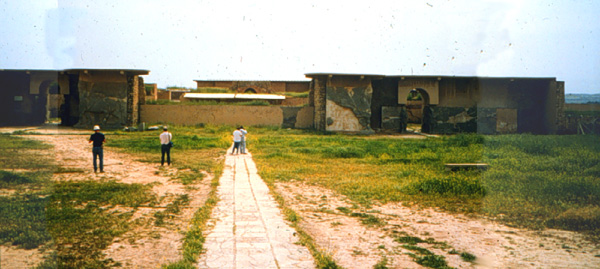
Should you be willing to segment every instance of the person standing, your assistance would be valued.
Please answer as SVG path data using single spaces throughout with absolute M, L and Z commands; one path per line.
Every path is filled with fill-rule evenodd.
M 98 124 L 93 127 L 94 132 L 95 133 L 90 136 L 89 143 L 93 143 L 92 147 L 94 172 L 96 173 L 98 169 L 97 162 L 98 157 L 99 159 L 99 164 L 100 172 L 103 173 L 103 144 L 106 140 L 104 134 L 100 132 L 100 128 Z
M 167 126 L 163 126 L 163 132 L 159 135 L 161 146 L 161 166 L 165 165 L 164 164 L 165 158 L 165 153 L 167 157 L 167 163 L 170 167 L 170 150 L 172 146 L 172 135 L 168 130 Z
M 240 131 L 240 127 L 238 127 L 233 133 L 233 140 L 234 144 L 231 155 L 232 153 L 233 155 L 236 151 L 237 149 L 237 153 L 240 153 L 240 146 L 242 139 L 242 132 Z
M 242 134 L 242 137 L 240 145 L 240 150 L 241 154 L 246 154 L 246 135 L 248 132 L 244 129 L 243 125 L 242 127 L 241 125 L 239 129 Z

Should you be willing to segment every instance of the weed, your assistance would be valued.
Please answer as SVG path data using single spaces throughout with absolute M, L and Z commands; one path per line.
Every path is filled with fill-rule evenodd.
M 416 258 L 415 261 L 416 262 L 421 265 L 432 268 L 449 268 L 446 261 L 444 256 L 438 255 L 424 255 L 426 256 L 421 256 Z
M 388 268 L 387 265 L 388 262 L 387 257 L 383 256 L 381 260 L 376 264 L 375 264 L 373 268 L 376 269 L 386 269 Z
M 460 254 L 460 257 L 465 261 L 469 262 L 473 262 L 476 258 L 476 256 L 470 253 L 464 252 Z
M 409 236 L 403 236 L 399 237 L 396 237 L 394 240 L 399 243 L 403 243 L 411 245 L 415 245 L 419 243 L 422 243 L 427 242 L 417 237 Z
M 332 222 L 331 225 L 333 227 L 339 226 L 344 224 L 338 221 L 335 222 Z
M 336 209 L 345 214 L 349 214 L 352 213 L 352 210 L 349 209 L 345 207 L 337 207 Z
M 361 222 L 366 225 L 371 226 L 381 226 L 385 225 L 385 221 L 384 221 L 377 217 L 373 215 L 365 213 L 358 213 L 354 212 L 349 215 L 353 217 L 357 217 L 361 218 Z

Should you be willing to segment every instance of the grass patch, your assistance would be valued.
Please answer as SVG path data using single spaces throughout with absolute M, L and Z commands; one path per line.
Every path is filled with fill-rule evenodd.
M 512 225 L 533 228 L 549 227 L 584 232 L 594 236 L 600 236 L 600 145 L 598 136 L 565 136 L 524 134 L 488 136 L 468 134 L 422 139 L 400 139 L 271 128 L 254 129 L 249 140 L 261 178 L 278 182 L 299 181 L 333 190 L 346 196 L 355 202 L 367 207 L 375 200 L 381 203 L 407 201 L 426 206 L 434 206 L 453 212 L 477 213 L 493 217 Z M 445 171 L 444 163 L 474 163 L 479 162 L 489 163 L 488 171 Z
M 435 268 L 449 268 L 446 261 L 444 256 L 440 255 L 437 255 L 426 249 L 415 245 L 402 245 L 401 247 L 414 252 L 408 254 L 413 258 L 415 262 L 426 267 Z
M 308 98 L 309 96 L 309 91 L 305 91 L 307 92 L 279 92 L 275 94 L 285 95 L 286 97 L 303 98 Z
M 52 159 L 41 152 L 52 148 L 48 145 L 18 137 L 0 133 L 0 190 L 15 192 L 11 195 L 0 196 L 0 244 L 7 243 L 27 249 L 33 249 L 50 242 L 52 238 L 47 227 L 45 210 L 48 203 L 48 189 L 51 185 L 50 178 L 55 167 Z
M 461 259 L 462 259 L 467 262 L 471 262 L 475 261 L 476 257 L 475 255 L 465 252 L 464 252 L 460 254 Z
M 361 223 L 368 226 L 382 226 L 386 224 L 385 221 L 384 221 L 377 217 L 371 214 L 354 212 L 349 215 L 352 217 L 358 217 L 361 219 Z
M 200 88 L 192 89 L 191 92 L 196 93 L 233 93 L 234 91 L 228 88 L 210 87 L 198 87 Z
M 84 182 L 61 182 L 54 185 L 53 193 L 49 196 L 45 215 L 49 233 L 53 236 L 56 253 L 56 265 L 61 268 L 66 267 L 82 268 L 112 266 L 119 266 L 114 261 L 105 258 L 102 250 L 112 243 L 113 238 L 126 232 L 129 228 L 129 220 L 134 212 L 134 208 L 141 205 L 148 205 L 156 201 L 156 197 L 150 192 L 150 186 L 137 184 L 125 184 L 112 181 L 100 182 L 86 181 Z M 109 210 L 118 205 L 124 210 Z

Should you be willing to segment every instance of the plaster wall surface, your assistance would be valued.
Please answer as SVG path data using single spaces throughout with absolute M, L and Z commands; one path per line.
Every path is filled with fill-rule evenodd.
M 475 79 L 465 78 L 458 78 L 456 79 L 442 79 L 439 83 L 440 90 L 439 93 L 439 106 L 446 107 L 472 107 L 477 105 L 477 94 L 475 94 L 478 90 L 479 85 Z
M 113 72 L 107 71 L 91 71 L 87 73 L 81 72 L 79 72 L 79 79 L 80 81 L 91 82 L 117 82 L 126 83 L 127 81 L 127 75 L 112 71 Z
M 280 126 L 284 120 L 282 109 L 277 106 L 213 106 L 191 105 L 141 105 L 141 122 L 152 123 L 165 123 L 186 125 L 205 124 L 247 125 Z
M 404 80 L 400 79 L 398 82 L 398 104 L 407 104 L 407 98 L 411 90 L 418 88 L 422 89 L 426 91 L 429 97 L 429 104 L 435 105 L 439 103 L 439 81 L 435 78 L 405 78 Z
M 497 116 L 496 121 L 496 132 L 498 133 L 505 134 L 516 133 L 518 125 L 517 124 L 518 120 L 517 113 L 517 109 L 513 109 L 499 108 L 496 112 Z
M 294 128 L 299 129 L 309 129 L 314 127 L 313 121 L 314 115 L 314 107 L 307 106 L 301 108 L 296 117 L 296 122 Z
M 284 82 L 271 82 L 271 92 L 285 92 L 286 90 L 286 83 Z
M 171 100 L 171 92 L 167 90 L 158 90 L 157 93 L 157 99 L 160 100 Z
M 495 108 L 517 108 L 518 106 L 517 100 L 512 92 L 509 88 L 510 80 L 486 80 L 484 81 L 479 81 L 479 85 L 478 89 L 473 91 L 473 95 L 474 99 L 478 101 L 477 104 L 478 107 Z
M 285 91 L 288 92 L 305 92 L 310 90 L 310 82 L 308 81 L 306 82 L 286 82 L 286 86 Z
M 58 72 L 43 72 L 39 73 L 35 72 L 30 75 L 30 94 L 40 94 L 40 87 L 42 83 L 50 81 L 51 82 L 57 82 L 58 78 Z
M 12 71 L 0 72 L 0 113 L 6 117 L 0 117 L 0 125 L 24 125 L 37 124 L 39 123 L 37 118 L 34 114 L 34 107 L 36 104 L 35 95 L 30 94 L 30 76 L 24 72 Z
M 289 106 L 300 106 L 308 104 L 308 98 L 300 98 L 290 97 L 286 97 L 286 99 L 282 101 L 282 105 Z
M 216 83 L 215 81 L 196 81 L 197 85 L 197 88 L 208 87 L 215 87 Z
M 327 124 L 326 131 L 337 131 L 356 132 L 361 131 L 364 129 L 357 118 L 352 109 L 341 106 L 330 100 L 327 100 Z

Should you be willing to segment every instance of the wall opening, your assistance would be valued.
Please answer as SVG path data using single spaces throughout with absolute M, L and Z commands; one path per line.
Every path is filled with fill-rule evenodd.
M 255 89 L 251 88 L 247 88 L 244 92 L 245 93 L 257 93 Z
M 59 83 L 55 80 L 44 80 L 39 86 L 39 94 L 36 96 L 35 113 L 39 119 L 37 120 L 41 123 L 51 123 L 60 124 L 59 111 L 60 107 L 64 102 L 64 97 L 60 93 Z
M 429 95 L 425 89 L 419 88 L 415 88 L 410 91 L 406 97 L 407 102 L 406 103 L 407 121 L 411 126 L 407 128 L 422 132 L 431 132 L 432 111 L 430 107 L 430 99 Z

